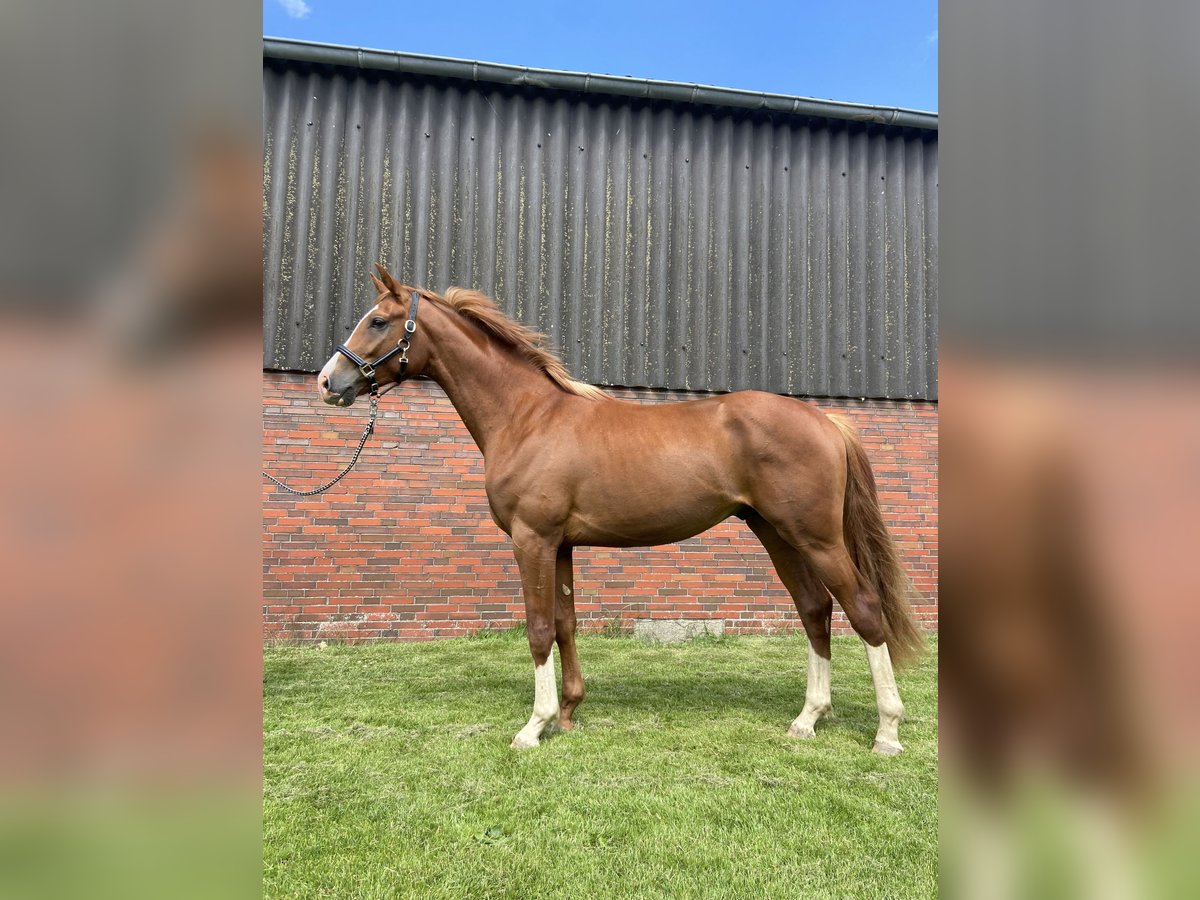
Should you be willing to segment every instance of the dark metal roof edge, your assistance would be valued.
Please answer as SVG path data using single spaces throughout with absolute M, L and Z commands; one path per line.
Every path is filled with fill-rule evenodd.
M 263 37 L 263 55 L 268 58 L 523 86 L 718 106 L 764 110 L 782 113 L 931 130 L 938 130 L 938 113 L 759 92 L 695 84 L 524 67 L 494 63 L 270 37 Z

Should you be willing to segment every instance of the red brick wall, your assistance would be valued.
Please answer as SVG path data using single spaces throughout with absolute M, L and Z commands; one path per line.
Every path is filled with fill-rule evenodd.
M 433 383 L 415 382 L 382 398 L 379 426 L 354 471 L 328 493 L 307 499 L 287 495 L 264 482 L 263 578 L 265 631 L 269 639 L 420 639 L 468 634 L 485 627 L 508 628 L 524 619 L 518 575 L 506 535 L 491 521 L 484 493 L 482 458 L 443 392 Z M 582 628 L 627 627 L 637 618 L 722 618 L 727 632 L 772 633 L 800 628 L 799 618 L 760 545 L 742 521 L 733 519 L 679 545 L 642 549 L 578 548 L 575 553 L 576 606 Z M 860 430 L 874 465 L 885 516 L 897 539 L 918 592 L 917 614 L 927 628 L 937 628 L 937 404 L 883 401 L 819 401 L 822 408 L 845 412 Z M 329 478 L 346 463 L 365 422 L 366 404 L 340 411 L 318 401 L 312 375 L 264 374 L 264 463 L 272 473 L 305 489 Z M 697 395 L 649 390 L 613 390 L 616 395 L 654 403 Z M 839 608 L 834 618 L 835 631 L 850 631 Z

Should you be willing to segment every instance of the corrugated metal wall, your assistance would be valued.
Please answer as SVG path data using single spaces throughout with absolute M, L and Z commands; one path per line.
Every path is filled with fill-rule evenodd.
M 404 282 L 440 290 L 453 283 L 476 287 L 496 296 L 509 314 L 548 333 L 577 378 L 599 384 L 702 390 L 762 389 L 795 395 L 935 399 L 937 392 L 937 132 L 617 98 L 605 98 L 267 59 L 265 63 L 264 364 L 268 368 L 316 371 L 358 320 L 373 294 L 366 273 L 380 259 Z

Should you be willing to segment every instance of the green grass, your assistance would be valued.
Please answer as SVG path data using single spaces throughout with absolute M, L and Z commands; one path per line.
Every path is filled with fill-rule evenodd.
M 523 635 L 496 634 L 431 643 L 269 647 L 264 654 L 264 878 L 267 897 L 375 897 L 553 897 L 933 897 L 937 889 L 936 640 L 922 662 L 898 676 L 908 718 L 900 731 L 907 753 L 889 759 L 870 752 L 877 719 L 865 654 L 856 638 L 836 638 L 833 655 L 833 710 L 809 742 L 786 738 L 785 731 L 803 703 L 807 643 L 803 637 L 707 638 L 680 645 L 652 645 L 628 638 L 582 637 L 578 643 L 588 691 L 575 732 L 551 734 L 536 750 L 512 751 L 508 742 L 528 718 L 532 697 L 532 666 Z

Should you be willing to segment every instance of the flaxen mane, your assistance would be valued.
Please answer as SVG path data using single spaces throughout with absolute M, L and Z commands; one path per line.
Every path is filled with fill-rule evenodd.
M 543 346 L 545 335 L 507 317 L 496 305 L 493 299 L 478 291 L 459 287 L 449 287 L 444 296 L 429 294 L 433 299 L 441 301 L 478 325 L 486 332 L 520 351 L 530 362 L 545 373 L 554 383 L 567 392 L 591 399 L 604 399 L 608 396 L 598 388 L 573 379 L 561 360 Z

